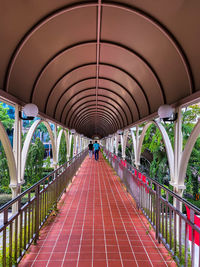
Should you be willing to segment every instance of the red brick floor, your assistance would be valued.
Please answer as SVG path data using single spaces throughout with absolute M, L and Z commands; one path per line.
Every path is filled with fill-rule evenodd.
M 19 265 L 20 267 L 25 266 L 41 266 L 58 267 L 62 266 L 77 267 L 113 267 L 156 266 L 160 267 L 165 266 L 176 266 L 165 248 L 155 240 L 153 235 L 149 229 L 147 222 L 143 215 L 139 214 L 132 199 L 125 191 L 114 172 L 101 155 L 98 163 L 93 159 L 86 158 L 81 167 L 77 175 L 74 179 L 69 189 L 60 202 L 60 210 L 55 220 L 42 229 L 39 240 L 37 245 L 32 245 L 27 253 Z

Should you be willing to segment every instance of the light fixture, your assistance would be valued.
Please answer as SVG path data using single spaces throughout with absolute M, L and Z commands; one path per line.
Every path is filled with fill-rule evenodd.
M 123 134 L 123 130 L 118 130 L 117 133 L 118 135 L 122 135 Z
M 166 121 L 173 122 L 177 120 L 178 115 L 179 114 L 174 112 L 174 108 L 173 108 L 169 105 L 163 105 L 159 107 L 158 112 L 159 118 L 163 120 L 164 122 Z
M 76 132 L 76 130 L 75 129 L 71 129 L 70 132 L 73 136 Z
M 23 109 L 23 112 L 25 114 L 26 118 L 22 117 L 22 113 L 20 110 L 19 113 L 19 118 L 23 120 L 33 120 L 36 116 L 37 118 L 38 112 L 38 108 L 35 104 L 29 103 L 30 104 L 26 104 Z

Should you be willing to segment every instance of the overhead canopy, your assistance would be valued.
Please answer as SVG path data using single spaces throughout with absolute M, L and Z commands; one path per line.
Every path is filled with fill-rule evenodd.
M 138 121 L 156 112 L 160 105 L 165 103 L 172 104 L 188 96 L 196 97 L 196 93 L 200 88 L 200 46 L 200 0 L 187 1 L 177 0 L 170 5 L 168 1 L 142 0 L 131 0 L 111 2 L 107 1 L 74 1 L 67 0 L 53 1 L 45 0 L 13 1 L 1 0 L 0 19 L 0 37 L 1 41 L 0 58 L 0 88 L 8 94 L 25 103 L 31 102 L 36 104 L 41 112 L 70 128 L 74 128 L 78 132 L 90 137 L 97 135 L 103 137 Z

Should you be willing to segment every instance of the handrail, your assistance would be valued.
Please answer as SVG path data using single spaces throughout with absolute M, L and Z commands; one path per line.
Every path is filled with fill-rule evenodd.
M 176 260 L 180 266 L 200 266 L 200 209 L 196 207 L 183 198 L 182 198 L 172 191 L 153 179 L 146 176 L 133 166 L 114 154 L 105 149 L 103 149 L 104 154 L 123 182 L 129 192 L 135 200 L 137 207 L 141 210 L 148 220 L 151 226 L 154 228 L 158 242 L 162 242 Z M 186 215 L 182 213 L 182 207 L 183 203 L 186 207 L 187 214 Z
M 13 199 L 12 199 L 1 207 L 0 208 L 0 213 L 6 208 L 8 208 L 15 202 L 19 199 L 20 199 L 30 191 L 34 189 L 36 186 L 40 184 L 44 181 L 49 177 L 51 176 L 60 170 L 67 165 L 70 165 L 70 161 L 71 162 L 81 155 L 82 153 L 82 152 L 78 154 L 71 159 L 66 162 L 62 165 L 58 167 L 58 168 L 47 175 L 33 185 L 29 188 L 24 191 L 16 197 Z
M 17 266 L 19 262 L 33 241 L 36 242 L 39 237 L 39 231 L 53 209 L 56 209 L 57 203 L 60 198 L 65 191 L 67 186 L 76 172 L 87 154 L 88 149 L 86 149 L 64 164 L 43 178 L 14 199 L 10 201 L 0 208 L 0 215 L 3 214 L 3 223 L 0 227 L 0 266 L 6 267 L 7 266 Z M 23 205 L 21 205 L 21 199 L 27 195 L 27 202 Z M 8 211 L 10 207 L 14 207 L 14 211 L 10 217 Z

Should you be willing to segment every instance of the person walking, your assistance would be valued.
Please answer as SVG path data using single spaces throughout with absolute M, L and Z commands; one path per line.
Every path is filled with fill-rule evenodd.
M 91 140 L 89 146 L 88 144 L 89 152 L 89 158 L 92 159 L 93 149 L 93 145 Z
M 96 140 L 95 143 L 93 145 L 94 150 L 95 160 L 98 161 L 99 157 L 99 153 L 100 147 L 98 143 L 97 142 Z

